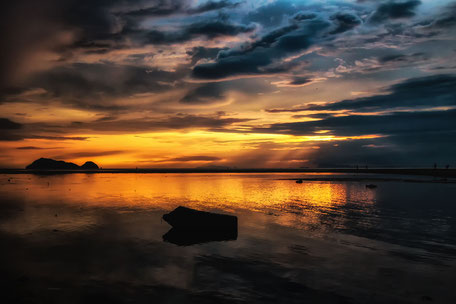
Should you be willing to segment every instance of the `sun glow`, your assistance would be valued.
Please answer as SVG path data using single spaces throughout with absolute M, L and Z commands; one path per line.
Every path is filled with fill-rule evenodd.
M 94 161 L 105 168 L 163 167 L 192 167 L 216 162 L 220 165 L 227 163 L 226 160 L 232 156 L 256 150 L 259 146 L 268 145 L 268 149 L 278 151 L 300 151 L 304 152 L 314 148 L 314 142 L 324 142 L 379 138 L 382 135 L 369 135 L 349 137 L 326 135 L 297 136 L 282 134 L 220 132 L 196 130 L 183 132 L 161 132 L 134 134 L 92 134 L 88 133 L 65 135 L 71 138 L 81 138 L 86 140 L 63 140 L 58 142 L 47 139 L 26 139 L 20 142 L 7 142 L 4 147 L 8 151 L 13 151 L 14 155 L 7 152 L 1 158 L 8 161 L 12 167 L 23 167 L 28 163 L 22 163 L 25 161 L 30 162 L 39 157 L 47 157 L 65 160 L 81 164 L 88 160 Z M 278 157 L 270 162 L 279 166 L 284 166 L 284 157 Z M 289 162 L 296 162 L 298 159 L 290 159 Z M 304 158 L 299 157 L 298 161 L 304 161 Z

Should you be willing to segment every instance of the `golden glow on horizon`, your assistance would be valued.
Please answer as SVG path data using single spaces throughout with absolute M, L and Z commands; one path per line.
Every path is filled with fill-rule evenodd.
M 263 144 L 276 145 L 268 149 L 279 151 L 300 151 L 304 153 L 312 149 L 317 149 L 314 142 L 324 142 L 379 138 L 382 135 L 369 135 L 349 137 L 326 135 L 297 136 L 280 134 L 212 132 L 195 130 L 184 132 L 161 132 L 138 134 L 73 134 L 65 136 L 78 137 L 87 137 L 87 140 L 66 140 L 57 142 L 44 139 L 29 139 L 19 142 L 7 142 L 3 147 L 9 151 L 13 151 L 10 160 L 12 167 L 22 167 L 40 157 L 54 158 L 74 162 L 80 165 L 89 159 L 106 168 L 163 167 L 193 167 L 213 163 L 213 160 L 197 159 L 187 159 L 182 162 L 179 158 L 191 156 L 212 156 L 216 161 L 217 165 L 231 165 L 229 158 L 247 151 L 254 151 Z M 297 159 L 284 160 L 280 155 L 274 159 L 270 159 L 272 166 L 287 167 L 298 161 L 308 161 L 300 155 Z M 8 152 L 2 156 L 3 160 L 8 157 Z
M 104 168 L 188 168 L 212 165 L 232 167 L 269 167 L 294 168 L 302 166 L 312 166 L 312 154 L 319 150 L 324 143 L 337 142 L 352 140 L 381 138 L 381 135 L 373 134 L 358 136 L 337 136 L 332 134 L 331 130 L 318 130 L 310 135 L 296 135 L 273 133 L 267 129 L 271 124 L 313 121 L 321 120 L 307 115 L 318 112 L 270 113 L 263 109 L 278 108 L 276 102 L 283 99 L 293 103 L 297 95 L 267 94 L 258 98 L 255 102 L 250 101 L 251 95 L 235 92 L 231 92 L 218 102 L 211 104 L 183 104 L 178 102 L 185 92 L 178 88 L 164 93 L 139 93 L 125 98 L 110 100 L 111 104 L 119 106 L 134 106 L 136 110 L 118 115 L 94 111 L 75 109 L 58 100 L 49 100 L 48 104 L 28 103 L 26 98 L 47 94 L 43 89 L 34 89 L 24 93 L 24 102 L 1 104 L 0 110 L 13 120 L 28 126 L 22 133 L 33 135 L 37 138 L 1 142 L 0 167 L 23 168 L 34 160 L 43 157 L 51 158 L 73 162 L 79 165 L 90 159 Z M 176 131 L 158 130 L 151 132 L 142 132 L 141 128 L 147 129 L 150 121 L 152 130 L 169 119 L 177 119 L 190 117 L 185 128 Z M 239 119 L 239 122 L 229 123 L 215 128 L 221 131 L 204 130 L 210 127 L 192 127 L 192 116 L 206 118 L 210 120 Z M 152 104 L 160 109 L 160 101 L 164 98 L 172 101 L 163 105 L 168 111 L 155 113 L 147 108 Z M 325 103 L 313 93 L 308 96 L 310 104 Z M 304 105 L 301 98 L 301 103 L 295 103 L 295 107 Z M 265 79 L 265 83 L 270 83 L 270 79 Z M 218 107 L 224 110 L 217 112 Z

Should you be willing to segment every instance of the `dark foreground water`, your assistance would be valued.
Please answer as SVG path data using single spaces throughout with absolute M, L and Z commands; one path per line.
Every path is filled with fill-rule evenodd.
M 456 183 L 417 182 L 388 180 L 359 181 L 343 179 L 354 175 L 252 174 L 70 174 L 50 176 L 18 175 L 0 175 L 0 303 L 456 303 Z M 203 210 L 236 214 L 240 220 L 237 240 L 181 246 L 163 241 L 162 237 L 171 228 L 160 216 L 180 205 Z M 299 184 L 287 178 L 305 177 L 315 179 Z M 376 189 L 365 188 L 366 182 L 379 185 Z

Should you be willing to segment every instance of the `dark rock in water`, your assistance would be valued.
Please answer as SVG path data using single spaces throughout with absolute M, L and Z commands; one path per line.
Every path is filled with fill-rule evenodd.
M 237 232 L 237 216 L 219 214 L 208 212 L 200 211 L 180 206 L 171 212 L 163 215 L 163 219 L 172 226 L 177 229 L 185 231 L 205 231 L 209 230 L 214 231 L 231 231 L 235 229 Z
M 180 229 L 172 228 L 163 236 L 163 241 L 171 243 L 181 246 L 187 246 L 204 243 L 218 241 L 232 241 L 237 239 L 237 229 L 225 230 L 216 231 L 218 230 L 192 231 Z
M 36 160 L 31 164 L 26 167 L 26 169 L 31 170 L 94 170 L 99 169 L 98 165 L 90 161 L 86 162 L 83 166 L 79 166 L 71 162 L 59 161 L 52 159 L 45 158 L 41 158 Z
M 33 170 L 76 170 L 80 168 L 79 166 L 75 164 L 70 162 L 60 161 L 55 160 L 46 158 L 41 158 L 37 160 L 36 160 L 31 164 L 26 167 L 26 169 Z
M 298 179 L 297 181 L 296 179 L 296 183 L 301 184 L 303 183 L 303 180 L 302 179 Z
M 367 183 L 366 188 L 372 189 L 377 188 L 377 185 L 373 184 L 368 184 Z
M 238 232 L 237 227 L 237 216 L 219 214 L 208 212 L 200 211 L 180 206 L 170 213 L 163 215 L 163 219 L 173 227 L 163 236 L 163 240 L 180 246 L 186 246 L 215 241 L 225 241 L 236 240 Z
M 83 164 L 80 168 L 82 169 L 91 170 L 97 170 L 99 169 L 98 165 L 91 161 L 87 161 L 87 162 Z

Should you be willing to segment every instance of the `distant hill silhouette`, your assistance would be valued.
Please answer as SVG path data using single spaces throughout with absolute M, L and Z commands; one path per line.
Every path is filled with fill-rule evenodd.
M 83 164 L 80 168 L 82 169 L 89 170 L 95 170 L 99 169 L 99 166 L 98 165 L 91 161 L 87 161 L 87 162 Z
M 98 165 L 91 161 L 86 162 L 84 165 L 80 166 L 70 162 L 60 161 L 55 160 L 46 158 L 41 158 L 36 160 L 25 168 L 31 170 L 95 170 L 99 169 Z

